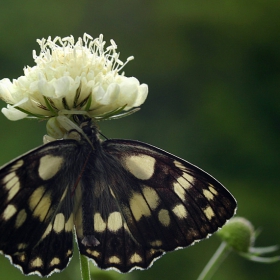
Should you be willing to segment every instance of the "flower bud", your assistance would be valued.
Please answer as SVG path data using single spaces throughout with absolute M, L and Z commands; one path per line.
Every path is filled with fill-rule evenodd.
M 66 130 L 67 129 L 63 128 L 57 119 L 57 117 L 53 117 L 49 119 L 46 126 L 47 132 L 47 134 L 55 139 L 61 139 L 65 136 Z
M 237 217 L 233 218 L 217 233 L 223 241 L 224 241 L 235 250 L 241 252 L 248 252 L 251 245 L 253 245 L 254 239 L 254 230 L 253 226 L 249 221 L 244 218 L 240 217 Z

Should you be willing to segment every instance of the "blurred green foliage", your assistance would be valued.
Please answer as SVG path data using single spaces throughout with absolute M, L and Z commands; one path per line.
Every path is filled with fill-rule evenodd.
M 201 167 L 220 180 L 237 198 L 239 206 L 238 214 L 248 218 L 255 226 L 264 229 L 256 246 L 266 246 L 280 243 L 279 212 L 279 134 L 280 42 L 279 38 L 280 22 L 280 1 L 266 0 L 226 0 L 192 1 L 188 0 L 134 1 L 92 1 L 88 0 L 76 1 L 34 1 L 9 0 L 1 3 L 0 16 L 0 32 L 1 36 L 0 53 L 0 78 L 17 78 L 23 74 L 22 69 L 25 65 L 33 66 L 32 49 L 38 50 L 36 38 L 74 35 L 76 39 L 85 32 L 95 37 L 102 33 L 108 42 L 112 37 L 118 44 L 122 60 L 133 54 L 136 58 L 125 67 L 126 75 L 135 77 L 149 85 L 149 96 L 141 111 L 134 115 L 120 120 L 100 123 L 103 133 L 110 138 L 130 138 L 144 141 L 169 151 Z M 219 240 L 214 237 L 187 249 L 168 254 L 158 261 L 148 271 L 136 271 L 126 275 L 119 275 L 118 279 L 132 280 L 175 279 L 195 279 L 219 244 Z M 2 115 L 0 119 L 1 130 L 0 135 L 0 165 L 42 143 L 42 136 L 45 132 L 45 123 L 25 120 L 10 122 Z M 279 264 L 265 265 L 248 262 L 232 254 L 215 275 L 214 279 L 280 279 Z M 0 256 L 0 279 L 26 279 L 19 271 L 10 265 L 8 260 Z M 79 279 L 79 269 L 76 255 L 64 272 L 54 275 L 49 279 Z M 100 269 L 95 279 L 112 279 L 111 273 L 100 274 Z M 39 279 L 36 275 L 28 279 Z

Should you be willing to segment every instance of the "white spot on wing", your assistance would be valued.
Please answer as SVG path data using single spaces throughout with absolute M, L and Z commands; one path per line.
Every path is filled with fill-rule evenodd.
M 111 231 L 115 232 L 119 230 L 122 226 L 123 224 L 122 217 L 120 213 L 121 212 L 114 212 L 109 215 L 107 225 L 108 223 L 108 229 Z
M 17 215 L 15 223 L 15 227 L 18 228 L 24 223 L 27 217 L 27 214 L 25 210 L 23 208 Z
M 19 243 L 17 246 L 18 250 L 22 250 L 26 248 L 27 246 L 27 244 L 25 243 Z
M 129 258 L 131 259 L 129 259 L 131 263 L 138 263 L 142 261 L 142 258 L 139 254 L 135 253 Z
M 23 253 L 19 255 L 18 258 L 21 262 L 25 262 L 26 258 L 26 254 L 24 253 Z
M 154 172 L 154 166 L 156 161 L 153 157 L 146 155 L 140 154 L 142 155 L 129 156 L 125 157 L 125 164 L 128 170 L 137 178 L 143 180 L 147 180 L 151 178 Z
M 17 180 L 18 182 L 18 178 L 15 172 L 10 172 L 10 173 L 6 175 L 3 179 L 3 183 L 5 184 L 5 188 L 8 190 L 10 190 L 16 182 Z
M 143 194 L 149 206 L 152 210 L 156 209 L 159 204 L 160 200 L 160 199 L 156 191 L 153 189 L 149 187 L 145 187 L 144 189 L 143 187 Z
M 113 257 L 110 257 L 108 261 L 111 263 L 116 263 L 116 264 L 120 263 L 120 259 L 116 256 L 111 256 Z
M 149 187 L 144 187 L 142 191 L 143 195 L 140 193 L 133 193 L 129 203 L 130 203 L 130 208 L 133 214 L 136 221 L 139 221 L 143 215 L 144 216 L 149 217 L 151 214 L 151 209 L 153 210 L 157 208 L 160 202 L 160 198 L 155 190 Z
M 43 235 L 41 239 L 42 240 L 51 232 L 52 228 L 52 224 L 49 224 Z
M 73 252 L 70 250 L 68 250 L 66 254 L 67 257 L 71 256 Z
M 43 266 L 43 262 L 41 258 L 37 257 L 38 258 L 33 259 L 30 264 L 32 268 L 33 267 L 42 267 Z
M 10 204 L 9 204 L 3 212 L 3 219 L 7 221 L 8 220 L 17 212 L 17 208 L 14 205 Z
M 204 189 L 203 191 L 203 195 L 210 201 L 211 200 L 213 200 L 214 196 L 209 190 Z
M 20 188 L 20 183 L 17 181 L 14 185 L 10 190 L 8 196 L 8 201 L 12 200 L 12 199 L 18 192 Z
M 29 199 L 29 207 L 32 212 L 33 210 L 33 216 L 38 217 L 41 222 L 44 221 L 44 220 L 48 213 L 50 209 L 51 203 L 51 198 L 49 194 L 45 193 L 45 189 L 42 185 L 41 187 L 37 188 L 32 194 Z
M 8 192 L 8 196 L 7 200 L 10 201 L 18 192 L 20 188 L 19 178 L 18 177 L 15 172 L 12 172 L 8 174 L 3 178 L 4 187 Z
M 155 240 L 151 242 L 150 241 L 150 245 L 154 247 L 160 247 L 162 245 L 162 241 L 160 240 Z
M 29 199 L 29 207 L 32 212 L 36 207 L 40 201 L 45 192 L 45 188 L 42 186 L 40 187 L 38 187 L 32 194 Z
M 203 211 L 206 216 L 208 220 L 211 220 L 215 215 L 212 208 L 210 207 L 212 206 L 207 206 L 209 207 L 206 207 Z
M 173 185 L 174 191 L 177 195 L 182 201 L 185 201 L 186 198 L 185 197 L 186 192 L 185 191 L 183 187 L 177 182 L 176 181 Z
M 71 214 L 68 220 L 65 224 L 65 231 L 67 232 L 71 232 L 73 228 L 73 214 Z
M 158 214 L 158 218 L 161 224 L 165 226 L 169 226 L 170 222 L 170 218 L 168 210 L 164 209 L 161 209 Z
M 191 184 L 193 184 L 194 180 L 194 177 L 191 175 L 185 172 L 184 172 L 182 176 Z
M 174 162 L 175 166 L 179 168 L 180 169 L 185 171 L 186 169 L 186 167 L 180 162 L 176 160 L 174 160 Z
M 60 264 L 60 259 L 56 257 L 55 257 L 51 260 L 50 265 L 51 266 L 52 266 Z
M 21 160 L 19 160 L 15 163 L 14 164 L 10 169 L 10 171 L 15 171 L 16 170 L 24 164 L 24 162 L 21 158 Z
M 214 188 L 213 185 L 210 184 L 209 186 L 209 190 L 215 195 L 219 194 L 218 193 Z
M 61 213 L 60 213 L 56 215 L 55 220 L 53 225 L 53 229 L 56 233 L 60 233 L 65 227 L 65 216 Z
M 90 250 L 91 249 L 87 249 L 86 252 L 90 255 L 95 256 L 93 257 L 97 257 L 101 254 L 99 252 Z
M 95 213 L 94 218 L 94 230 L 98 232 L 102 232 L 105 231 L 106 227 L 106 224 L 101 216 L 101 214 L 99 213 Z
M 192 187 L 192 184 L 191 183 L 193 180 L 193 176 L 192 178 L 190 175 L 189 179 L 192 179 L 192 181 L 191 182 L 185 178 L 186 177 L 188 177 L 184 174 L 186 174 L 185 172 L 182 176 L 177 178 L 177 181 L 181 186 L 182 187 L 186 190 L 187 190 Z
M 134 217 L 137 220 L 135 221 L 139 221 L 143 215 L 144 216 L 149 217 L 151 214 L 151 212 L 146 201 L 145 200 L 142 194 L 138 193 L 134 193 L 132 197 L 129 202 L 130 206 L 130 208 Z
M 38 172 L 39 176 L 44 180 L 48 180 L 52 178 L 53 176 L 57 174 L 57 173 L 60 169 L 63 162 L 64 161 L 62 157 L 49 155 L 44 155 L 40 160 Z
M 175 206 L 172 210 L 173 212 L 178 218 L 183 219 L 187 217 L 187 212 L 185 206 L 183 204 L 179 204 Z

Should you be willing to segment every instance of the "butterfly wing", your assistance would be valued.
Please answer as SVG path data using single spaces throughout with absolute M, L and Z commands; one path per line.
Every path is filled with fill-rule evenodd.
M 33 150 L 9 163 L 0 170 L 0 217 L 0 251 L 8 257 L 12 263 L 19 267 L 25 274 L 30 274 L 34 273 L 44 276 L 49 274 L 56 270 L 60 270 L 66 267 L 72 255 L 73 249 L 73 237 L 72 233 L 73 225 L 73 196 L 70 194 L 76 177 L 74 165 L 78 163 L 69 160 L 70 155 L 77 158 L 79 153 L 78 141 L 68 140 L 50 142 L 49 143 Z
M 121 195 L 126 195 L 125 191 L 130 190 L 131 186 L 130 177 L 126 170 L 122 166 L 118 159 L 105 152 L 96 145 L 94 154 L 88 157 L 88 161 L 81 177 L 80 183 L 75 195 L 79 198 L 80 203 L 77 203 L 77 208 L 75 218 L 75 224 L 76 232 L 80 253 L 87 256 L 94 261 L 97 266 L 103 269 L 114 269 L 121 272 L 127 272 L 136 267 L 143 268 L 149 267 L 155 258 L 161 256 L 164 252 L 161 250 L 148 249 L 137 241 L 130 232 L 127 223 L 124 218 L 118 199 L 114 195 L 113 189 L 118 188 L 125 190 Z
M 93 198 L 94 202 L 89 213 L 93 213 L 93 235 L 98 242 L 94 244 L 82 243 L 84 235 L 81 229 L 77 231 L 79 246 L 81 253 L 93 259 L 99 267 L 105 269 L 112 268 L 122 272 L 127 272 L 137 268 L 144 269 L 148 267 L 165 252 L 188 246 L 206 237 L 217 230 L 235 213 L 236 201 L 228 191 L 215 179 L 197 167 L 179 158 L 150 145 L 136 141 L 126 140 L 108 140 L 102 143 L 102 153 L 95 157 L 101 161 L 90 165 L 94 170 L 88 170 L 84 173 L 92 175 L 82 181 L 83 189 L 87 188 L 94 191 L 84 191 Z M 85 207 L 81 207 L 76 222 L 76 228 L 86 227 L 80 222 L 85 220 L 83 214 Z M 88 200 L 85 194 L 82 201 Z
M 210 175 L 193 165 L 177 157 L 150 145 L 136 141 L 124 140 L 113 140 L 104 142 L 104 149 L 113 156 L 119 159 L 123 167 L 132 177 L 130 189 L 125 189 L 126 197 L 119 188 L 112 188 L 117 200 L 118 200 L 125 220 L 131 233 L 137 241 L 145 246 L 169 251 L 190 245 L 195 241 L 202 239 L 213 233 L 223 225 L 230 218 L 234 215 L 236 207 L 236 202 L 232 195 L 216 180 Z
M 102 269 L 114 269 L 121 272 L 128 272 L 136 267 L 144 269 L 150 266 L 154 259 L 160 257 L 164 252 L 161 250 L 156 250 L 143 246 L 136 241 L 130 232 L 127 224 L 123 216 L 116 198 L 110 193 L 104 192 L 99 197 L 99 199 L 96 199 L 96 194 L 92 194 L 95 198 L 95 202 L 92 208 L 90 217 L 93 217 L 93 235 L 97 242 L 97 243 L 93 245 L 83 242 L 85 234 L 84 229 L 87 227 L 88 219 L 83 219 L 83 208 L 81 205 L 76 217 L 75 224 L 77 237 L 80 253 L 92 259 L 96 265 Z M 86 204 L 85 200 L 82 201 Z
M 82 127 L 87 138 L 76 141 L 70 139 L 51 142 L 34 150 L 4 166 L 0 171 L 0 251 L 26 274 L 34 273 L 45 276 L 65 268 L 73 254 L 72 231 L 75 226 L 80 252 L 94 260 L 99 267 L 105 269 L 113 268 L 121 272 L 127 272 L 136 268 L 145 269 L 166 252 L 188 246 L 214 232 L 226 222 L 235 213 L 236 201 L 226 189 L 212 177 L 200 169 L 181 159 L 152 146 L 137 141 L 125 140 L 108 140 L 100 143 L 94 126 L 89 123 Z

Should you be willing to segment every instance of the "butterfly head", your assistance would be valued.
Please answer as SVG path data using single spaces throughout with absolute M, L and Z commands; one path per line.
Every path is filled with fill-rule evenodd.
M 80 128 L 82 129 L 83 133 L 91 139 L 93 139 L 98 138 L 99 132 L 99 131 L 95 123 L 90 119 L 88 119 L 80 124 Z
M 79 134 L 80 136 L 80 138 L 84 138 L 87 141 L 92 145 L 92 143 L 100 142 L 101 140 L 99 137 L 99 130 L 96 124 L 92 119 L 85 116 L 79 115 L 75 115 L 73 119 L 75 123 L 75 128 L 74 128 L 67 133 L 70 135 L 73 133 Z M 72 138 L 71 135 L 70 138 Z

